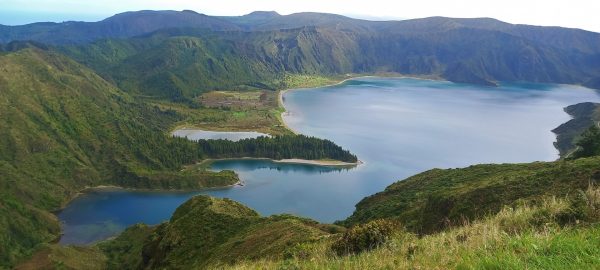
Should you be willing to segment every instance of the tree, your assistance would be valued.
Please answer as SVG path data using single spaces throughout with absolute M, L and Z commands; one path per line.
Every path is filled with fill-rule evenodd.
M 577 142 L 578 149 L 574 152 L 573 157 L 576 158 L 588 157 L 600 155 L 600 129 L 595 124 L 583 133 L 581 137 Z

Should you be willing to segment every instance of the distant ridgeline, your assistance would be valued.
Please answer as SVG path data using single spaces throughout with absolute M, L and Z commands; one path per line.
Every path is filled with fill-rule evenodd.
M 412 20 L 377 22 L 353 19 L 333 14 L 301 13 L 282 16 L 275 13 L 259 12 L 237 17 L 212 17 L 190 11 L 142 11 L 119 14 L 99 22 L 38 23 L 20 26 L 0 26 L 0 44 L 18 40 L 32 40 L 56 46 L 56 49 L 91 68 L 126 91 L 145 96 L 164 97 L 179 101 L 192 99 L 200 92 L 217 89 L 279 89 L 288 86 L 284 74 L 297 74 L 335 76 L 348 74 L 391 73 L 442 78 L 455 82 L 493 85 L 500 81 L 521 81 L 578 84 L 600 89 L 600 34 L 576 29 L 514 25 L 488 18 L 462 19 L 436 17 Z
M 245 140 L 235 143 L 225 141 L 195 142 L 182 138 L 171 138 L 166 131 L 182 118 L 177 112 L 148 105 L 132 97 L 84 66 L 56 52 L 44 50 L 31 43 L 14 43 L 0 56 L 0 267 L 10 267 L 44 243 L 50 242 L 59 237 L 60 228 L 55 216 L 49 212 L 59 209 L 83 188 L 100 185 L 115 185 L 124 187 L 158 189 L 193 189 L 232 185 L 240 180 L 233 171 L 220 172 L 188 170 L 182 165 L 192 164 L 205 158 L 247 156 L 273 158 L 339 159 L 345 161 L 356 161 L 356 157 L 330 141 L 303 136 L 290 135 L 280 137 Z

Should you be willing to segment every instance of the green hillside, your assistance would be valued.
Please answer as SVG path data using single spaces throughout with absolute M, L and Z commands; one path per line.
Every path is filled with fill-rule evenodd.
M 501 164 L 475 165 L 462 169 L 434 169 L 392 184 L 383 191 L 366 198 L 357 204 L 355 212 L 340 224 L 349 225 L 361 223 L 380 218 L 392 218 L 400 220 L 409 230 L 421 233 L 429 233 L 439 231 L 451 225 L 461 224 L 489 214 L 496 213 L 506 205 L 514 205 L 521 202 L 537 201 L 541 196 L 563 196 L 574 193 L 578 189 L 585 189 L 588 185 L 600 183 L 600 157 L 568 161 L 542 162 L 523 164 Z
M 574 199 L 550 197 L 542 198 L 539 204 L 531 205 L 520 205 L 514 208 L 506 207 L 496 214 L 437 233 L 423 236 L 400 230 L 388 237 L 382 245 L 370 251 L 344 256 L 337 255 L 332 249 L 338 241 L 338 236 L 333 236 L 299 246 L 286 260 L 269 260 L 247 261 L 231 266 L 222 264 L 217 266 L 224 269 L 596 269 L 600 262 L 597 255 L 600 250 L 600 191 L 596 188 L 582 192 Z
M 193 162 L 196 146 L 187 141 L 168 139 L 163 132 L 169 124 L 177 120 L 177 116 L 140 104 L 86 68 L 60 55 L 33 48 L 28 48 L 0 56 L 0 96 L 2 96 L 0 110 L 0 206 L 1 215 L 0 224 L 0 261 L 7 263 L 31 251 L 38 243 L 50 241 L 58 236 L 59 231 L 57 219 L 47 211 L 59 209 L 82 188 L 103 184 L 148 187 L 171 187 L 178 186 L 201 187 L 235 183 L 238 179 L 233 172 L 219 174 L 209 173 L 195 174 L 177 171 L 181 165 Z M 214 176 L 222 180 L 209 179 Z
M 258 89 L 275 90 L 300 86 L 289 80 L 301 74 L 315 76 L 338 77 L 342 74 L 353 72 L 348 53 L 358 54 L 332 45 L 337 42 L 317 33 L 315 29 L 249 33 L 241 32 L 210 32 L 192 29 L 173 29 L 158 32 L 150 36 L 124 40 L 105 40 L 86 45 L 58 48 L 63 52 L 78 61 L 90 67 L 109 80 L 114 82 L 121 88 L 133 94 L 148 97 L 157 97 L 174 101 L 190 102 L 199 94 L 212 90 L 254 90 Z
M 303 158 L 356 160 L 355 156 L 329 141 L 303 136 L 287 136 L 246 140 L 236 143 L 224 141 L 198 143 L 182 138 L 170 138 L 166 132 L 184 117 L 175 111 L 149 105 L 122 91 L 87 68 L 64 56 L 24 42 L 0 55 L 0 163 L 0 266 L 9 266 L 29 255 L 43 244 L 58 239 L 60 230 L 57 218 L 50 212 L 60 209 L 83 189 L 100 185 L 112 185 L 124 187 L 152 189 L 194 189 L 232 185 L 240 180 L 233 171 L 212 172 L 198 169 L 194 166 L 182 166 L 197 162 L 205 158 L 242 156 Z M 300 153 L 298 145 L 306 145 Z
M 111 264 L 110 268 L 118 269 L 157 268 L 167 269 L 202 268 L 212 264 L 231 264 L 239 261 L 263 258 L 278 259 L 283 258 L 284 252 L 299 243 L 319 238 L 338 228 L 334 226 L 323 226 L 313 221 L 285 215 L 262 217 L 252 210 L 236 202 L 226 199 L 218 199 L 205 196 L 196 196 L 179 207 L 169 221 L 153 228 L 142 225 L 131 227 L 116 239 L 99 244 L 99 248 L 105 251 Z

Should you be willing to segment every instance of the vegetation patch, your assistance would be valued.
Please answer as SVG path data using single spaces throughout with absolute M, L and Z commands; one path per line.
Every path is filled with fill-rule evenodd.
M 333 243 L 332 248 L 338 255 L 356 254 L 362 252 L 371 250 L 381 246 L 390 240 L 394 233 L 398 233 L 401 229 L 399 223 L 383 219 L 377 219 L 364 224 L 360 224 L 353 227 L 344 233 L 337 241 Z
M 600 129 L 597 125 L 593 125 L 583 133 L 579 139 L 576 142 L 577 149 L 573 153 L 572 157 L 573 159 L 585 157 L 600 156 Z
M 578 149 L 577 142 L 589 127 L 596 126 L 600 121 L 600 104 L 596 103 L 586 102 L 569 106 L 565 108 L 565 111 L 574 118 L 556 128 L 552 131 L 557 135 L 557 140 L 554 144 L 557 149 L 559 150 L 561 157 L 569 157 Z
M 82 269 L 97 270 L 106 269 L 106 264 L 109 262 L 101 250 L 95 247 L 82 247 L 70 246 L 48 245 L 44 245 L 27 261 L 16 266 L 15 269 L 22 270 L 53 269 Z
M 235 142 L 227 140 L 198 140 L 200 152 L 207 157 L 212 158 L 227 158 L 258 157 L 269 158 L 277 160 L 284 159 L 296 159 L 319 160 L 333 160 L 353 163 L 358 161 L 357 157 L 331 141 L 303 135 L 283 135 L 283 136 L 251 138 L 239 140 Z

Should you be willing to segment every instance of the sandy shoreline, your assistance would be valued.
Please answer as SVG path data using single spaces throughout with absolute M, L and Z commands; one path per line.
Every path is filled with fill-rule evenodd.
M 307 164 L 311 165 L 328 166 L 356 166 L 362 164 L 363 164 L 363 162 L 359 160 L 359 161 L 352 163 L 333 160 L 314 160 L 294 159 L 284 159 L 280 160 L 271 160 L 276 163 L 297 164 Z
M 285 115 L 291 113 L 285 108 L 284 103 L 284 101 L 283 96 L 286 92 L 294 90 L 299 90 L 301 89 L 306 90 L 318 88 L 329 87 L 339 85 L 349 80 L 350 80 L 363 77 L 370 77 L 368 76 L 352 76 L 350 77 L 334 83 L 320 86 L 308 88 L 291 88 L 280 90 L 278 92 L 278 103 L 279 107 L 283 110 L 281 114 L 279 119 L 281 123 L 285 128 L 289 130 L 295 134 L 299 134 L 300 133 L 294 130 L 286 124 L 283 118 L 284 116 Z
M 321 166 L 330 167 L 354 167 L 365 163 L 359 160 L 353 163 L 351 162 L 346 162 L 334 160 L 317 160 L 295 159 L 284 159 L 278 160 L 267 158 L 245 157 L 238 158 L 233 158 L 211 159 L 206 159 L 196 164 L 200 165 L 210 163 L 216 161 L 239 160 L 258 160 L 271 161 L 275 163 L 290 164 L 300 164 Z

